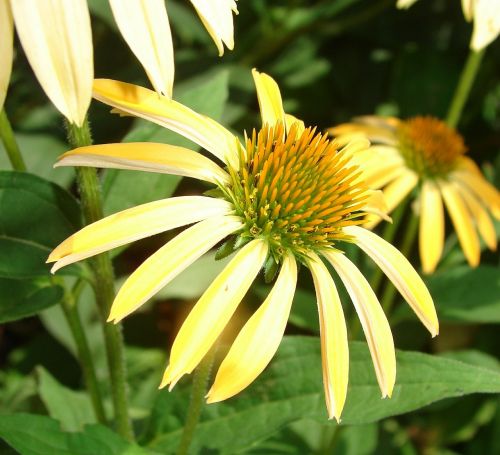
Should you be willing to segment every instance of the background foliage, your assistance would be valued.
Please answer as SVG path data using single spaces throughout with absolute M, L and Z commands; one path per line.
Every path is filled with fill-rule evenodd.
M 29 455 L 64 454 L 148 454 L 173 453 L 180 437 L 189 398 L 189 378 L 171 393 L 157 390 L 169 346 L 185 314 L 224 264 L 208 254 L 165 288 L 145 309 L 124 321 L 131 403 L 138 444 L 127 443 L 110 429 L 96 423 L 75 356 L 76 349 L 59 304 L 67 289 L 77 285 L 81 313 L 103 393 L 109 397 L 101 335 L 85 264 L 72 266 L 54 278 L 44 263 L 49 251 L 81 225 L 72 169 L 52 169 L 56 156 L 68 149 L 63 122 L 37 85 L 20 47 L 16 46 L 14 70 L 5 108 L 12 122 L 30 174 L 12 173 L 4 152 L 0 150 L 0 282 L 0 394 L 0 453 Z M 351 346 L 350 389 L 341 427 L 326 420 L 321 380 L 317 314 L 312 284 L 306 273 L 301 276 L 286 337 L 274 362 L 250 388 L 235 399 L 204 408 L 192 453 L 247 453 L 260 454 L 337 453 L 343 454 L 500 453 L 500 374 L 498 334 L 500 319 L 500 261 L 497 254 L 483 251 L 481 265 L 473 271 L 467 265 L 453 235 L 448 236 L 444 260 L 436 274 L 427 280 L 442 324 L 441 335 L 432 341 L 406 306 L 397 306 L 391 321 L 399 352 L 397 385 L 392 400 L 381 400 L 364 341 L 354 341 Z M 471 28 L 463 19 L 459 1 L 421 1 L 406 12 L 396 10 L 392 0 L 262 0 L 240 1 L 236 26 L 236 48 L 219 60 L 212 42 L 187 2 L 169 0 L 168 9 L 174 34 L 176 69 L 174 98 L 240 132 L 259 126 L 258 107 L 250 71 L 253 66 L 272 75 L 281 87 L 287 111 L 322 129 L 362 114 L 409 116 L 420 113 L 444 117 L 467 54 Z M 459 127 L 472 156 L 491 180 L 500 183 L 500 42 L 490 45 Z M 101 173 L 106 214 L 156 199 L 197 191 L 202 184 L 172 176 L 111 170 Z M 148 86 L 147 79 L 118 34 L 106 2 L 92 0 L 96 77 L 108 77 Z M 109 108 L 94 102 L 89 113 L 95 142 L 130 141 L 155 141 L 194 147 L 186 140 L 151 123 L 109 115 Z M 170 236 L 169 232 L 113 252 L 118 283 Z M 248 295 L 236 319 L 245 320 L 267 290 L 263 282 Z M 347 297 L 343 299 L 346 313 L 352 313 Z M 369 277 L 372 265 L 363 263 Z M 226 336 L 233 338 L 237 323 Z

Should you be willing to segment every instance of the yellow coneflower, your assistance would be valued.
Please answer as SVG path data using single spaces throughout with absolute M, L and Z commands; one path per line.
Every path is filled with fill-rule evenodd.
M 462 7 L 465 19 L 469 22 L 473 21 L 473 32 L 470 44 L 471 49 L 478 51 L 486 47 L 497 38 L 500 33 L 500 0 L 462 0 Z M 418 0 L 398 0 L 397 7 L 402 9 L 406 9 L 413 5 Z
M 90 104 L 93 78 L 93 50 L 90 17 L 86 0 L 0 0 L 0 109 L 3 104 L 9 81 L 12 63 L 13 29 L 14 23 L 27 58 L 44 91 L 55 106 L 70 122 L 81 127 Z M 153 86 L 158 93 L 171 97 L 174 78 L 174 65 L 172 40 L 167 12 L 164 0 L 110 0 L 110 5 L 119 29 L 125 40 L 144 68 Z M 219 56 L 224 52 L 223 43 L 231 50 L 233 46 L 233 12 L 237 13 L 236 2 L 232 0 L 190 0 L 219 50 Z
M 184 225 L 195 223 L 158 250 L 129 277 L 116 296 L 109 319 L 117 322 L 142 305 L 185 268 L 222 240 L 236 255 L 202 295 L 186 319 L 175 339 L 161 386 L 173 387 L 182 376 L 192 372 L 217 339 L 262 268 L 268 281 L 278 276 L 267 298 L 243 327 L 222 363 L 207 397 L 209 402 L 217 402 L 235 395 L 251 383 L 270 362 L 283 336 L 296 286 L 298 262 L 310 270 L 316 290 L 321 333 L 324 384 L 329 418 L 340 418 L 346 395 L 349 364 L 346 326 L 337 290 L 323 259 L 330 263 L 343 281 L 354 304 L 366 336 L 383 396 L 390 396 L 395 382 L 396 368 L 394 346 L 389 324 L 374 293 L 360 271 L 341 251 L 343 242 L 355 243 L 373 259 L 392 281 L 434 337 L 438 331 L 438 322 L 432 300 L 425 285 L 410 264 L 394 247 L 359 225 L 367 213 L 373 211 L 371 193 L 360 180 L 357 166 L 350 165 L 350 156 L 365 149 L 369 142 L 363 139 L 347 143 L 333 141 L 284 112 L 279 88 L 273 78 L 253 70 L 263 124 L 259 131 L 254 131 L 243 142 L 218 123 L 154 92 L 134 85 L 108 80 L 96 80 L 93 96 L 120 111 L 148 119 L 184 135 L 210 152 L 223 166 L 191 150 L 164 144 L 144 143 L 110 144 L 79 148 L 63 155 L 57 166 L 95 166 L 169 173 L 196 178 L 216 185 L 210 195 L 175 197 L 146 204 L 112 215 L 77 232 L 54 250 L 47 261 L 55 263 L 53 270 L 129 242 Z
M 419 116 L 404 121 L 394 118 L 360 117 L 353 123 L 340 125 L 329 129 L 330 133 L 342 140 L 361 136 L 369 139 L 374 145 L 353 159 L 364 167 L 367 186 L 376 189 L 383 189 L 389 212 L 396 207 L 416 188 L 418 192 L 420 222 L 419 233 L 419 248 L 423 271 L 430 274 L 434 271 L 442 254 L 445 232 L 444 202 L 467 260 L 472 267 L 477 266 L 480 259 L 480 245 L 476 228 L 491 251 L 496 249 L 497 237 L 488 209 L 495 218 L 500 218 L 500 193 L 485 180 L 475 163 L 465 155 L 467 150 L 462 137 L 454 130 L 436 118 Z M 364 226 L 372 229 L 377 223 L 376 219 Z

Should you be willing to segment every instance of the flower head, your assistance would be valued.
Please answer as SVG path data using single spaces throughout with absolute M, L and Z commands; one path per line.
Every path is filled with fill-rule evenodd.
M 500 193 L 486 181 L 473 161 L 466 156 L 467 149 L 461 136 L 442 121 L 432 117 L 415 117 L 404 121 L 394 118 L 360 117 L 353 123 L 340 125 L 330 129 L 330 133 L 342 140 L 358 137 L 368 138 L 374 145 L 353 159 L 364 168 L 366 182 L 371 188 L 382 189 L 390 212 L 398 205 L 416 188 L 420 218 L 419 245 L 422 267 L 425 273 L 433 273 L 441 257 L 444 243 L 444 219 L 443 200 L 458 236 L 459 242 L 470 265 L 477 266 L 480 258 L 480 246 L 476 229 L 491 250 L 496 250 L 497 239 L 490 213 L 496 218 L 500 218 Z M 373 228 L 379 221 L 373 220 L 364 227 Z
M 226 240 L 224 248 L 237 253 L 203 294 L 185 320 L 172 346 L 170 361 L 161 385 L 173 387 L 183 375 L 192 372 L 219 336 L 262 267 L 269 282 L 278 274 L 269 295 L 240 331 L 221 365 L 207 397 L 209 402 L 217 402 L 235 395 L 251 383 L 271 361 L 284 333 L 296 286 L 298 262 L 310 270 L 316 290 L 320 323 L 324 385 L 329 416 L 339 420 L 346 396 L 349 364 L 346 326 L 341 303 L 333 280 L 323 260 L 330 263 L 343 281 L 359 315 L 368 343 L 383 396 L 390 396 L 394 385 L 396 369 L 394 346 L 389 324 L 374 293 L 360 271 L 342 252 L 344 242 L 356 243 L 381 267 L 433 335 L 437 335 L 438 323 L 432 300 L 423 282 L 409 263 L 396 249 L 374 234 L 360 227 L 367 213 L 380 213 L 379 198 L 361 182 L 358 166 L 352 164 L 351 156 L 364 151 L 369 145 L 365 139 L 345 142 L 333 141 L 284 112 L 278 86 L 273 79 L 253 70 L 263 122 L 262 129 L 251 133 L 243 142 L 218 123 L 145 88 L 108 80 L 96 80 L 94 88 L 96 97 L 122 112 L 143 117 L 180 133 L 197 143 L 221 161 L 224 167 L 194 151 L 163 144 L 143 143 L 112 144 L 76 149 L 63 155 L 58 164 L 107 167 L 169 173 L 192 177 L 215 184 L 210 196 L 174 197 L 125 210 L 86 227 L 66 240 L 52 252 L 48 262 L 56 262 L 53 270 L 117 246 L 173 228 L 195 223 L 158 250 L 130 276 L 120 290 L 111 309 L 110 320 L 119 321 L 149 299 L 174 277 L 217 243 Z

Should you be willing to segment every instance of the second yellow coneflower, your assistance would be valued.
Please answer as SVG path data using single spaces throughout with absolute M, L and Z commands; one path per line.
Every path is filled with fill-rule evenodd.
M 471 266 L 477 266 L 480 259 L 480 246 L 477 230 L 490 250 L 496 250 L 497 237 L 489 212 L 496 218 L 500 219 L 500 194 L 482 175 L 476 164 L 464 154 L 467 150 L 461 135 L 440 120 L 432 117 L 415 117 L 404 121 L 394 118 L 360 117 L 352 123 L 340 125 L 330 129 L 330 133 L 342 140 L 364 137 L 369 139 L 374 145 L 353 158 L 364 168 L 366 182 L 372 189 L 382 189 L 390 212 L 402 202 L 413 190 L 417 188 L 418 212 L 420 217 L 419 236 L 419 249 L 423 271 L 430 274 L 434 271 L 442 255 L 445 233 L 444 202 L 467 260 Z M 377 224 L 377 219 L 367 224 L 367 228 L 372 228 Z
M 207 398 L 210 403 L 227 399 L 247 387 L 266 367 L 277 350 L 284 333 L 297 283 L 297 264 L 301 264 L 310 270 L 316 291 L 319 316 L 324 385 L 329 418 L 339 419 L 346 399 L 349 367 L 347 332 L 342 307 L 336 287 L 324 260 L 331 264 L 342 280 L 355 306 L 367 340 L 383 397 L 390 396 L 396 379 L 396 365 L 394 345 L 389 324 L 373 291 L 359 270 L 341 251 L 344 242 L 354 243 L 367 253 L 388 276 L 434 337 L 438 331 L 438 323 L 433 303 L 426 287 L 409 262 L 391 245 L 359 225 L 367 214 L 378 210 L 371 205 L 378 200 L 360 179 L 358 167 L 351 164 L 350 157 L 368 146 L 366 139 L 345 143 L 333 141 L 284 112 L 279 88 L 272 77 L 253 71 L 263 123 L 262 128 L 254 132 L 243 142 L 218 123 L 180 104 L 141 87 L 109 80 L 96 80 L 93 96 L 120 111 L 148 119 L 184 135 L 214 155 L 214 161 L 188 149 L 162 144 L 144 143 L 110 144 L 76 149 L 61 156 L 58 166 L 95 166 L 169 173 L 200 179 L 215 185 L 211 195 L 175 197 L 146 204 L 115 214 L 84 228 L 59 245 L 48 258 L 55 263 L 53 270 L 121 245 L 170 229 L 195 223 L 155 252 L 125 281 L 114 302 L 109 319 L 116 323 L 142 305 L 178 274 L 223 239 L 236 254 L 203 294 L 185 320 L 173 344 L 168 365 L 161 385 L 172 388 L 182 376 L 193 371 L 220 335 L 261 269 L 269 281 L 278 276 L 267 298 L 240 331 L 219 368 Z

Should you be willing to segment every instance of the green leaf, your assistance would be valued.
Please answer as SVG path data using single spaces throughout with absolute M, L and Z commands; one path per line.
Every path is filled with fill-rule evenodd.
M 8 278 L 23 279 L 50 275 L 50 267 L 45 263 L 48 255 L 53 248 L 79 228 L 80 224 L 80 214 L 78 204 L 72 196 L 59 186 L 31 174 L 18 172 L 0 171 L 0 249 L 2 253 L 0 257 L 0 278 Z
M 178 176 L 145 172 L 121 170 L 107 170 L 103 185 L 103 189 L 105 196 L 105 213 L 110 214 L 140 204 L 171 196 L 182 178 Z M 221 117 L 228 95 L 228 71 L 220 71 L 215 74 L 211 72 L 203 77 L 187 82 L 176 91 L 176 99 L 196 111 L 217 120 Z M 123 142 L 156 142 L 172 144 L 197 150 L 198 146 L 179 135 L 151 122 L 139 119 L 128 135 L 124 138 Z
M 50 415 L 61 423 L 61 428 L 66 431 L 80 431 L 87 424 L 96 422 L 90 398 L 85 392 L 77 392 L 66 387 L 61 384 L 46 370 L 42 367 L 38 367 L 37 371 L 39 395 Z
M 86 426 L 83 432 L 75 433 L 63 432 L 56 421 L 46 416 L 27 414 L 12 414 L 10 415 L 0 415 L 0 437 L 22 455 L 96 455 L 100 454 L 111 455 L 153 455 L 154 453 L 131 443 L 126 442 L 118 435 L 106 427 L 99 425 Z
M 0 323 L 3 323 L 16 320 L 34 315 L 40 311 L 45 309 L 60 302 L 63 296 L 64 291 L 61 286 L 55 285 L 46 279 L 29 281 L 23 280 L 13 280 L 0 278 L 0 295 L 2 296 L 0 300 Z
M 212 449 L 225 453 L 234 453 L 270 436 L 282 426 L 301 419 L 312 419 L 327 424 L 327 417 L 322 384 L 320 343 L 318 338 L 298 337 L 285 337 L 275 359 L 257 381 L 237 397 L 223 403 L 211 405 L 204 408 L 193 445 L 193 452 Z M 368 424 L 387 417 L 412 411 L 444 398 L 456 397 L 474 393 L 500 393 L 500 374 L 495 371 L 458 361 L 414 352 L 397 352 L 398 369 L 396 385 L 391 399 L 381 399 L 370 356 L 365 343 L 353 342 L 350 346 L 350 384 L 346 406 L 342 418 L 342 424 Z M 185 416 L 188 390 L 169 393 L 162 392 L 154 409 L 147 437 L 151 448 L 168 453 L 178 444 Z

